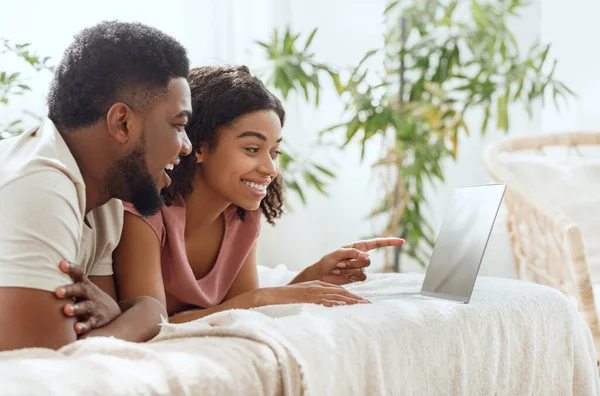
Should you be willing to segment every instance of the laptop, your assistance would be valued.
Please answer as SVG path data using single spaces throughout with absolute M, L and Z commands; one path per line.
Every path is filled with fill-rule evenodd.
M 425 296 L 447 299 L 464 303 L 469 303 L 492 229 L 505 193 L 506 185 L 502 184 L 483 185 L 455 188 L 445 214 L 426 272 L 421 292 Z
M 506 189 L 505 184 L 490 184 L 455 188 L 448 206 L 428 265 L 420 294 L 425 296 L 445 299 L 465 303 L 469 302 L 492 229 Z M 370 300 L 387 300 L 397 298 L 389 296 L 376 296 Z

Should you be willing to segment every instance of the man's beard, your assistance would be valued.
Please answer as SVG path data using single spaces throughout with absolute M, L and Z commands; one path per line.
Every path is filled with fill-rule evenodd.
M 154 181 L 147 169 L 145 158 L 145 141 L 142 136 L 139 143 L 129 154 L 115 162 L 107 175 L 107 184 L 109 193 L 111 197 L 116 197 L 132 204 L 137 211 L 144 217 L 153 215 L 159 211 L 163 204 L 163 201 Z

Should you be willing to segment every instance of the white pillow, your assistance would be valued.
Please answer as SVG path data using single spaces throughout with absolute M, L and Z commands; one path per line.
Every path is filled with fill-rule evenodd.
M 585 250 L 586 259 L 588 263 L 593 283 L 600 283 L 600 160 L 572 155 L 566 158 L 555 159 L 539 155 L 504 155 L 503 160 L 509 168 L 525 186 L 559 210 L 578 225 L 582 234 Z

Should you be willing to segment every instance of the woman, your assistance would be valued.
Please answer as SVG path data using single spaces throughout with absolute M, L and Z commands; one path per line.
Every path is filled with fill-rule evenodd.
M 369 265 L 367 250 L 377 247 L 402 244 L 402 239 L 386 238 L 360 242 L 333 252 L 303 271 L 288 286 L 259 289 L 256 262 L 256 245 L 262 216 L 271 224 L 282 215 L 282 183 L 278 163 L 285 113 L 280 101 L 268 91 L 260 80 L 252 76 L 247 68 L 243 67 L 202 67 L 191 70 L 189 81 L 192 96 L 193 116 L 185 127 L 193 147 L 192 154 L 183 158 L 171 172 L 172 184 L 164 191 L 166 204 L 157 215 L 144 219 L 127 204 L 121 242 L 114 255 L 114 267 L 119 298 L 126 299 L 141 296 L 152 296 L 165 306 L 172 322 L 187 322 L 226 309 L 255 307 L 272 304 L 308 302 L 333 306 L 368 302 L 338 285 L 366 279 L 362 268 Z

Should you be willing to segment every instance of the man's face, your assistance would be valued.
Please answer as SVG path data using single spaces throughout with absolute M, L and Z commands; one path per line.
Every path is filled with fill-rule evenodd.
M 191 144 L 184 129 L 192 112 L 190 91 L 187 81 L 183 78 L 173 78 L 169 84 L 166 96 L 160 100 L 148 111 L 142 126 L 140 136 L 132 151 L 116 162 L 113 168 L 114 177 L 123 181 L 124 199 L 132 204 L 141 215 L 148 216 L 157 212 L 163 204 L 159 191 L 170 184 L 170 179 L 164 168 L 178 165 L 181 156 L 189 155 L 191 148 Z

